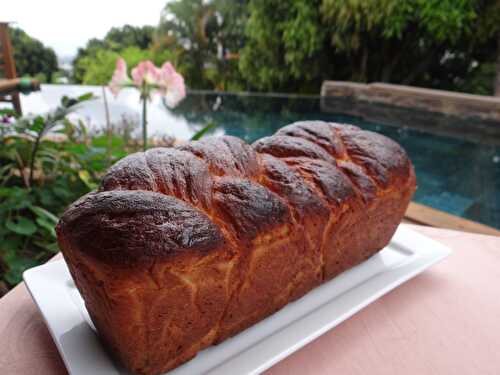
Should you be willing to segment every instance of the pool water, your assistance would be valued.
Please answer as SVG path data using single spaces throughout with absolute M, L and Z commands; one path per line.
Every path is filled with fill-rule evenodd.
M 360 117 L 338 113 L 327 113 L 321 110 L 320 99 L 316 97 L 236 96 L 237 95 L 191 94 L 173 113 L 192 124 L 201 124 L 213 120 L 224 133 L 236 136 L 252 142 L 259 138 L 273 134 L 277 129 L 294 121 L 307 120 L 320 120 L 354 124 L 364 129 L 379 132 L 393 139 L 405 148 L 415 166 L 418 188 L 414 198 L 415 201 L 447 212 L 495 227 L 500 228 L 500 145 L 489 142 L 472 141 L 465 138 L 433 134 L 427 123 L 424 130 L 408 128 L 404 122 L 397 126 L 367 120 Z M 412 116 L 411 111 L 407 111 L 407 116 Z M 392 118 L 389 112 L 387 118 Z M 469 126 L 474 127 L 473 121 Z
M 166 109 L 157 98 L 151 103 L 148 112 L 150 133 L 159 135 L 170 134 L 178 138 L 187 139 L 205 124 L 213 120 L 217 125 L 214 134 L 229 134 L 245 139 L 248 143 L 272 134 L 280 127 L 299 120 L 321 120 L 353 124 L 365 129 L 381 133 L 393 139 L 406 149 L 416 169 L 418 187 L 414 200 L 422 204 L 495 227 L 500 229 L 500 125 L 477 120 L 466 121 L 412 110 L 404 110 L 367 104 L 355 110 L 357 103 L 341 102 L 330 103 L 335 110 L 331 113 L 323 111 L 320 97 L 238 95 L 198 92 L 189 94 L 174 111 Z M 62 95 L 76 96 L 90 91 L 101 97 L 102 91 L 101 87 L 44 85 L 41 92 L 22 97 L 22 101 L 25 112 L 37 113 L 56 106 Z M 133 90 L 124 90 L 117 99 L 108 92 L 108 100 L 112 122 L 119 122 L 122 117 L 133 117 L 138 123 L 140 111 L 139 94 Z M 101 99 L 87 104 L 78 112 L 96 126 L 104 126 L 104 107 Z

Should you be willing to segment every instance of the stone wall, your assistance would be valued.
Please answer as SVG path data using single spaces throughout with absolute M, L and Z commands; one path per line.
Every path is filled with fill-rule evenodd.
M 321 90 L 321 96 L 326 97 L 333 97 L 348 98 L 360 101 L 384 104 L 399 107 L 410 108 L 457 116 L 464 118 L 477 118 L 488 120 L 500 121 L 500 97 L 496 97 L 466 94 L 454 92 L 399 85 L 380 83 L 374 83 L 366 84 L 343 81 L 324 81 Z M 322 109 L 328 112 L 328 101 L 322 101 Z

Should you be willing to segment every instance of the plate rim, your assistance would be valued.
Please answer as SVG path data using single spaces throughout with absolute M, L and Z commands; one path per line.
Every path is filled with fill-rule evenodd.
M 349 289 L 345 292 L 290 323 L 264 338 L 257 343 L 243 350 L 214 367 L 208 369 L 207 374 L 216 375 L 235 373 L 256 375 L 261 373 L 333 328 L 392 290 L 424 271 L 431 266 L 447 257 L 452 253 L 451 249 L 437 241 L 419 233 L 405 225 L 400 224 L 390 242 L 391 245 L 403 250 L 410 249 L 415 253 L 405 263 L 375 276 Z M 58 259 L 27 270 L 22 274 L 26 286 L 32 298 L 41 314 L 46 325 L 69 373 L 72 374 L 73 360 L 68 354 L 59 338 L 59 332 L 46 310 L 46 306 L 42 306 L 42 299 L 51 299 L 46 295 L 42 297 L 32 279 L 33 275 L 44 272 L 46 267 L 57 267 L 65 259 Z M 346 308 L 326 323 L 323 317 L 342 306 L 342 299 L 364 292 L 368 295 L 355 304 L 348 303 Z M 73 320 L 85 320 L 67 292 L 64 296 L 58 295 L 56 299 L 64 298 L 64 306 L 71 305 Z M 107 362 L 113 363 L 99 343 L 100 356 L 106 357 Z M 259 362 L 244 360 L 249 356 L 255 356 L 259 357 Z M 385 278 L 389 280 L 382 286 L 376 286 Z M 121 373 L 121 369 L 115 369 L 115 373 Z

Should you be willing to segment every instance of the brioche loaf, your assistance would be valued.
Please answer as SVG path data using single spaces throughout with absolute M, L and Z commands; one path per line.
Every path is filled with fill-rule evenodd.
M 314 121 L 294 123 L 281 129 L 273 136 L 261 139 L 251 146 L 236 137 L 209 138 L 172 148 L 157 148 L 127 156 L 108 170 L 98 190 L 79 199 L 63 215 L 57 227 L 58 240 L 69 268 L 94 323 L 106 346 L 127 368 L 138 374 L 159 374 L 175 367 L 194 357 L 203 348 L 218 343 L 263 319 L 322 283 L 366 259 L 387 245 L 402 218 L 415 189 L 415 176 L 411 163 L 400 146 L 384 136 L 352 126 Z

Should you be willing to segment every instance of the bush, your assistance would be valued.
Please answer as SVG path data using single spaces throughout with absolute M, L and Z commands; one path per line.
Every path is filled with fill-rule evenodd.
M 148 50 L 142 50 L 136 47 L 130 47 L 120 51 L 116 52 L 109 50 L 99 50 L 96 54 L 96 56 L 82 58 L 78 62 L 78 68 L 85 72 L 82 80 L 84 84 L 101 85 L 107 85 L 115 69 L 117 60 L 120 56 L 124 58 L 128 66 L 135 66 L 141 61 L 151 59 L 151 52 Z
M 53 49 L 45 46 L 42 42 L 30 36 L 20 29 L 13 26 L 10 30 L 10 35 L 14 52 L 14 59 L 16 64 L 16 68 L 18 76 L 30 76 L 35 77 L 42 82 L 52 82 L 52 75 L 58 71 L 58 66 L 57 57 Z
M 0 113 L 0 292 L 17 284 L 21 279 L 23 270 L 46 261 L 58 251 L 54 228 L 60 215 L 68 204 L 96 187 L 100 176 L 108 166 L 140 146 L 126 145 L 126 139 L 117 135 L 89 134 L 82 122 L 71 122 L 67 116 L 82 102 L 92 99 L 91 95 L 85 95 L 75 99 L 63 98 L 60 107 L 53 112 L 43 116 L 16 118 L 12 111 L 4 110 Z
M 119 124 L 107 124 L 106 130 L 89 133 L 84 124 L 68 115 L 83 102 L 93 99 L 92 94 L 87 94 L 74 99 L 63 97 L 60 106 L 52 112 L 45 115 L 18 118 L 12 110 L 0 110 L 0 295 L 21 281 L 24 270 L 46 261 L 59 251 L 56 239 L 55 227 L 59 216 L 69 204 L 97 187 L 101 176 L 109 166 L 128 154 L 142 149 L 142 142 L 135 140 L 132 136 L 139 126 L 138 118 L 123 118 Z M 191 138 L 198 139 L 212 130 L 216 125 L 211 121 Z M 150 144 L 158 146 L 171 146 L 174 140 L 167 138 L 150 140 Z

